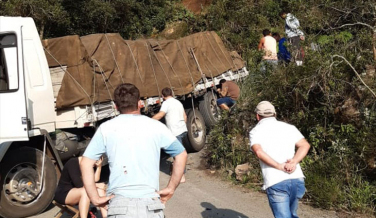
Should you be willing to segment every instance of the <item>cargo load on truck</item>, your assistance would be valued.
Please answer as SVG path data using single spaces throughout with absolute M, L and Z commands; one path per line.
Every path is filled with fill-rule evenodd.
M 228 71 L 236 71 L 244 68 L 244 63 L 238 54 L 228 52 L 219 36 L 214 32 L 201 32 L 176 40 L 159 40 L 153 39 L 125 40 L 118 34 L 113 33 L 107 34 L 95 34 L 81 37 L 75 36 L 69 36 L 43 40 L 43 44 L 50 69 L 57 69 L 52 77 L 56 100 L 56 109 L 67 108 L 76 106 L 89 105 L 100 102 L 112 101 L 114 90 L 118 85 L 125 82 L 134 84 L 140 89 L 141 97 L 146 98 L 158 96 L 164 87 L 171 87 L 176 95 L 186 95 L 195 91 L 195 85 L 205 77 L 211 79 Z

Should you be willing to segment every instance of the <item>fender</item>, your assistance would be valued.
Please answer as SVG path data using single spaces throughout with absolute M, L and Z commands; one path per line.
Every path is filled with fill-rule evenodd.
M 61 172 L 63 168 L 63 165 L 57 150 L 55 149 L 54 144 L 50 136 L 46 130 L 40 129 L 40 133 L 45 136 L 47 141 L 46 142 L 47 156 L 48 156 L 56 160 L 57 166 L 61 174 Z M 15 143 L 11 141 L 7 141 L 9 142 L 4 142 L 0 144 L 0 163 L 7 152 L 12 143 Z M 29 146 L 32 147 L 36 147 L 34 146 Z
M 0 162 L 1 162 L 8 149 L 12 143 L 13 142 L 7 141 L 9 142 L 4 142 L 0 144 Z

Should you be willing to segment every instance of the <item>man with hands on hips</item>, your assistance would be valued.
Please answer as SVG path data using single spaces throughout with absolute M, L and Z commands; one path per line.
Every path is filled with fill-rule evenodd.
M 140 114 L 140 109 L 142 105 L 140 99 L 140 93 L 137 87 L 132 84 L 125 83 L 118 86 L 114 93 L 115 103 L 117 108 L 121 114 L 115 118 L 104 123 L 98 128 L 94 136 L 85 151 L 84 156 L 80 164 L 84 186 L 92 203 L 96 206 L 106 204 L 109 200 L 108 209 L 108 218 L 114 217 L 118 218 L 125 217 L 132 217 L 139 218 L 155 216 L 163 217 L 164 204 L 173 196 L 174 192 L 179 184 L 184 171 L 187 158 L 187 153 L 182 145 L 165 125 L 158 121 Z M 107 155 L 110 168 L 110 177 L 106 197 L 99 197 L 98 193 L 95 187 L 94 178 L 93 166 L 95 162 L 103 153 Z M 175 158 L 174 166 L 170 180 L 166 188 L 159 191 L 159 177 L 160 155 L 161 149 L 171 156 Z

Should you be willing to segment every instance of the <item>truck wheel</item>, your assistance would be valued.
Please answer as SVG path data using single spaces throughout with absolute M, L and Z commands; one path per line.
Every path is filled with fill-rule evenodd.
M 203 96 L 203 100 L 199 101 L 199 109 L 202 114 L 203 117 L 206 125 L 209 128 L 213 127 L 217 122 L 220 117 L 220 110 L 218 106 L 217 105 L 217 100 L 216 95 L 209 91 Z
M 15 218 L 26 217 L 40 213 L 49 206 L 53 198 L 57 183 L 57 177 L 54 165 L 51 160 L 47 155 L 45 156 L 43 186 L 40 187 L 40 180 L 43 158 L 43 152 L 34 148 L 24 147 L 6 154 L 0 165 L 0 171 L 1 175 L 0 182 L 0 215 L 7 218 Z
M 206 132 L 205 123 L 203 118 L 200 112 L 196 109 L 192 110 L 193 109 L 189 109 L 186 113 L 187 113 L 187 126 L 188 132 L 187 136 L 183 142 L 184 145 L 187 151 L 191 153 L 193 152 L 197 152 L 199 151 L 204 147 L 206 139 Z

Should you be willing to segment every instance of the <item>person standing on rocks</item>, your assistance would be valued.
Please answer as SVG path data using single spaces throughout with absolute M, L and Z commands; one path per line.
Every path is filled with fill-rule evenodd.
M 259 157 L 263 178 L 263 189 L 266 190 L 270 206 L 273 213 L 276 218 L 284 218 L 288 217 L 297 218 L 298 201 L 303 197 L 305 190 L 304 176 L 299 163 L 307 154 L 310 148 L 309 144 L 299 130 L 294 126 L 277 120 L 274 106 L 269 101 L 262 101 L 257 106 L 255 110 L 258 123 L 249 133 L 251 150 Z M 297 148 L 296 153 L 294 148 Z

